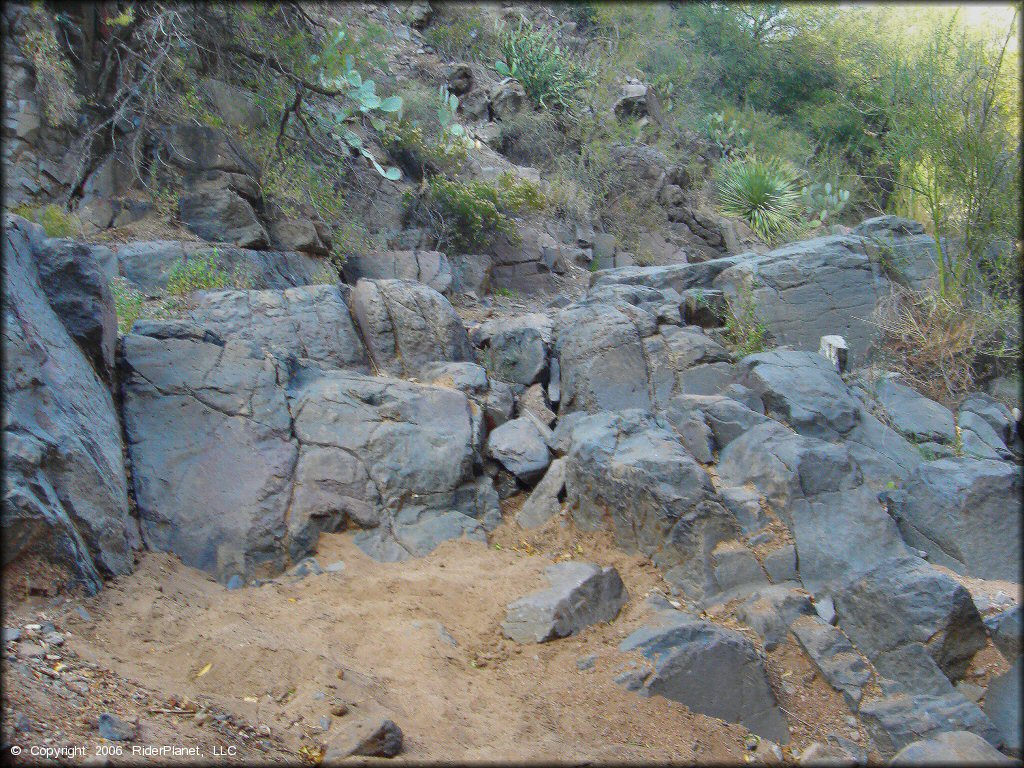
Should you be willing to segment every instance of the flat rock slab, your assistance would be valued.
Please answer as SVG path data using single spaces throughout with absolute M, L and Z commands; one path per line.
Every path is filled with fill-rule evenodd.
M 895 766 L 910 766 L 933 765 L 939 766 L 956 765 L 1014 765 L 1018 763 L 1000 752 L 981 737 L 967 731 L 955 731 L 938 734 L 932 738 L 916 741 L 904 747 L 894 756 L 888 765 Z
M 390 758 L 400 753 L 403 745 L 403 732 L 391 719 L 372 717 L 365 718 L 348 718 L 342 722 L 341 732 L 331 738 L 323 758 L 323 765 L 334 765 L 351 756 L 380 757 Z
M 545 475 L 535 488 L 516 516 L 517 523 L 526 528 L 535 528 L 544 524 L 560 511 L 565 489 L 565 458 L 559 458 L 552 461 Z
M 752 643 L 740 633 L 677 611 L 660 611 L 654 622 L 635 631 L 620 644 L 619 651 L 640 651 L 653 668 L 646 676 L 641 673 L 633 683 L 641 696 L 659 695 L 687 706 L 693 711 L 741 724 L 757 735 L 779 743 L 786 743 L 789 739 L 788 727 L 771 688 L 762 660 Z
M 914 390 L 889 378 L 882 378 L 876 385 L 872 394 L 887 416 L 890 424 L 900 433 L 918 442 L 933 441 L 941 443 L 953 443 L 956 439 L 956 430 L 952 412 L 943 406 L 925 397 Z
M 576 633 L 588 626 L 613 620 L 629 598 L 618 572 L 612 567 L 601 567 L 594 564 L 570 561 L 556 564 L 547 568 L 545 572 L 552 586 L 519 599 L 509 605 L 502 631 L 505 636 L 518 642 L 544 642 Z
M 825 679 L 832 687 L 841 692 L 852 705 L 856 706 L 861 699 L 863 688 L 872 677 L 870 666 L 856 650 L 843 632 L 817 616 L 803 616 L 792 622 L 790 629 L 800 645 L 818 668 Z

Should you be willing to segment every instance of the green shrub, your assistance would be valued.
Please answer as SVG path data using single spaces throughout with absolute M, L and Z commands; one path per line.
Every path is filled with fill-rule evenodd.
M 178 260 L 171 267 L 168 274 L 167 293 L 172 296 L 183 298 L 195 291 L 225 289 L 234 286 L 232 275 L 222 269 L 218 262 L 216 248 L 209 254 L 192 256 L 187 261 Z
M 127 279 L 121 276 L 117 276 L 110 282 L 110 288 L 114 299 L 119 331 L 123 334 L 129 333 L 134 323 L 142 315 L 144 304 L 144 295 L 133 287 Z
M 495 49 L 494 36 L 483 24 L 480 19 L 468 13 L 459 13 L 459 15 L 434 21 L 423 33 L 424 41 L 433 48 L 443 58 L 449 60 L 466 60 L 487 61 Z
M 576 106 L 574 97 L 586 84 L 589 78 L 588 74 L 571 60 L 569 54 L 558 45 L 553 31 L 549 29 L 533 30 L 524 21 L 515 28 L 507 27 L 502 29 L 500 37 L 500 52 L 502 58 L 495 63 L 495 70 L 504 77 L 513 77 L 521 83 L 528 96 L 540 107 L 559 107 L 570 110 Z
M 800 213 L 800 193 L 797 186 L 795 171 L 776 160 L 762 161 L 755 158 L 728 162 L 719 166 L 716 180 L 720 207 L 724 214 L 741 218 L 762 238 L 771 243 L 794 228 Z
M 66 238 L 81 236 L 82 232 L 82 225 L 78 217 L 56 204 L 50 204 L 43 206 L 36 206 L 29 204 L 22 204 L 12 209 L 12 213 L 41 225 L 47 236 L 53 238 Z
M 758 313 L 752 285 L 746 284 L 740 286 L 735 296 L 726 296 L 727 310 L 725 320 L 725 340 L 735 354 L 741 358 L 751 354 L 764 351 L 770 347 L 768 330 Z
M 455 253 L 468 253 L 477 252 L 489 244 L 494 235 L 500 233 L 514 238 L 515 228 L 511 215 L 538 209 L 543 205 L 543 199 L 537 188 L 529 182 L 517 180 L 510 173 L 504 173 L 493 183 L 482 181 L 462 181 L 438 176 L 430 180 L 422 201 L 425 216 L 438 238 L 438 247 Z

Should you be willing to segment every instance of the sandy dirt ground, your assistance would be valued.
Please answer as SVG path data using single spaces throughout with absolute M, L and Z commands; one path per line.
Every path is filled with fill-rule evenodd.
M 76 599 L 41 614 L 40 598 L 24 595 L 9 601 L 5 627 L 49 617 L 65 640 L 50 659 L 24 660 L 10 650 L 27 642 L 9 643 L 5 672 L 18 665 L 22 674 L 5 674 L 5 718 L 29 717 L 31 729 L 8 738 L 21 745 L 82 744 L 90 757 L 104 742 L 95 731 L 98 714 L 107 710 L 139 725 L 134 745 L 200 747 L 208 760 L 217 748 L 219 760 L 272 763 L 315 758 L 353 717 L 388 716 L 404 732 L 404 749 L 394 761 L 517 762 L 567 763 L 616 762 L 740 763 L 758 761 L 767 752 L 750 752 L 746 729 L 690 711 L 661 697 L 643 698 L 616 685 L 612 678 L 630 659 L 616 649 L 623 638 L 643 622 L 647 595 L 669 592 L 655 567 L 645 558 L 616 550 L 608 533 L 582 534 L 558 517 L 539 530 L 525 531 L 506 521 L 486 543 L 449 541 L 427 557 L 398 563 L 377 563 L 355 547 L 350 532 L 322 536 L 316 560 L 324 567 L 343 562 L 341 570 L 232 591 L 167 554 L 141 553 L 135 573 L 112 582 L 97 596 Z M 501 637 L 500 626 L 508 602 L 548 585 L 542 571 L 553 562 L 572 558 L 616 566 L 631 598 L 616 621 L 590 628 L 575 636 L 539 645 L 520 645 Z M 866 736 L 839 695 L 825 683 L 791 640 L 767 655 L 767 667 L 794 733 L 783 759 L 832 731 L 866 744 Z M 127 752 L 109 757 L 110 764 L 151 761 Z M 594 668 L 580 672 L 576 659 L 595 654 Z M 62 695 L 75 682 L 83 697 Z M 998 653 L 986 666 L 1000 667 Z

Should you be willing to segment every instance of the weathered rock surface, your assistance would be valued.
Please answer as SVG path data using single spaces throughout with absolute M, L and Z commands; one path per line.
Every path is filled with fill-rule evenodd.
M 551 460 L 549 449 L 543 435 L 535 422 L 527 417 L 521 417 L 502 424 L 489 434 L 487 442 L 487 455 L 494 459 L 525 483 L 531 483 L 540 478 L 547 468 Z
M 667 572 L 666 579 L 697 596 L 714 586 L 710 553 L 717 543 L 738 537 L 739 529 L 735 519 L 723 508 L 704 469 L 683 448 L 665 422 L 637 410 L 600 414 L 584 417 L 574 424 L 566 467 L 567 496 L 576 522 L 583 529 L 611 528 L 618 546 L 629 552 L 641 551 Z
M 760 635 L 767 651 L 771 651 L 786 640 L 790 626 L 796 620 L 801 617 L 810 617 L 814 610 L 806 594 L 784 585 L 771 585 L 758 589 L 737 608 L 737 618 Z
M 403 744 L 403 732 L 391 719 L 376 717 L 350 717 L 341 722 L 339 733 L 331 737 L 323 756 L 323 764 L 328 766 L 342 764 L 345 758 L 356 756 L 389 758 L 397 755 L 401 752 Z
M 890 425 L 903 435 L 918 442 L 934 441 L 941 443 L 953 443 L 957 439 L 953 415 L 948 409 L 889 377 L 878 380 L 873 392 L 875 399 L 886 415 Z
M 861 699 L 863 687 L 870 681 L 872 674 L 870 666 L 856 650 L 843 632 L 817 616 L 806 615 L 797 618 L 790 624 L 790 629 L 801 646 L 821 672 L 826 681 L 834 688 L 843 693 L 850 705 L 856 707 Z
M 553 460 L 544 476 L 534 489 L 527 500 L 516 515 L 516 522 L 526 528 L 540 527 L 560 511 L 562 500 L 565 496 L 565 458 L 558 458 Z
M 502 629 L 504 635 L 518 642 L 544 642 L 576 633 L 594 624 L 613 620 L 629 598 L 617 570 L 611 567 L 602 567 L 589 563 L 569 561 L 549 566 L 545 571 L 552 587 L 528 595 L 510 604 Z
M 350 306 L 372 362 L 377 368 L 399 376 L 415 376 L 423 365 L 438 361 L 474 361 L 473 352 L 465 327 L 447 299 L 435 290 L 418 282 L 406 280 L 364 280 L 357 283 L 350 296 Z
M 949 765 L 1014 765 L 1014 761 L 1001 753 L 981 737 L 968 731 L 951 731 L 937 734 L 930 738 L 915 741 L 900 749 L 888 764 L 892 766 Z
M 682 703 L 693 711 L 741 724 L 759 736 L 781 743 L 789 741 L 788 727 L 770 685 L 761 659 L 748 639 L 740 633 L 677 611 L 659 611 L 654 621 L 631 634 L 619 646 L 619 651 L 639 651 L 652 668 L 644 675 L 638 693 L 645 696 L 658 695 Z
M 925 695 L 913 695 L 901 692 L 881 698 L 863 701 L 858 714 L 882 756 L 888 758 L 915 741 L 934 738 L 945 732 L 968 731 L 994 746 L 1001 744 L 1001 737 L 992 723 L 977 706 L 957 692 L 941 696 Z
M 506 381 L 528 386 L 541 381 L 547 371 L 547 350 L 551 342 L 552 322 L 548 315 L 537 313 L 529 313 L 510 320 L 506 319 L 487 321 L 473 331 L 472 340 L 481 350 L 480 355 L 485 365 L 496 377 Z
M 3 526 L 5 563 L 28 552 L 69 568 L 91 592 L 98 589 L 104 576 L 128 573 L 132 567 L 132 550 L 139 541 L 137 525 L 129 513 L 119 425 L 113 399 L 91 363 L 103 361 L 106 325 L 112 309 L 110 295 L 91 280 L 80 285 L 81 295 L 76 295 L 74 282 L 65 282 L 56 274 L 94 274 L 95 265 L 87 260 L 78 267 L 69 261 L 91 258 L 85 249 L 61 250 L 63 265 L 51 274 L 51 292 L 60 299 L 54 308 L 40 280 L 38 249 L 47 245 L 41 229 L 17 217 L 4 216 L 4 415 L 3 436 L 5 484 Z M 77 345 L 66 324 L 76 329 L 86 349 Z M 62 321 L 56 307 L 75 308 Z
M 966 458 L 947 458 L 921 464 L 898 490 L 887 492 L 890 513 L 896 519 L 903 537 L 910 545 L 927 552 L 930 560 L 963 574 L 986 579 L 1017 580 L 1020 572 L 1021 519 L 1019 515 L 1009 513 L 1019 502 L 1022 488 L 1019 467 L 1004 462 Z
M 450 294 L 453 287 L 453 271 L 448 259 L 443 253 L 436 251 L 389 251 L 368 256 L 352 255 L 347 258 L 343 270 L 348 282 L 354 284 L 361 278 L 374 279 L 393 279 L 414 280 L 425 284 L 442 294 Z
M 1022 749 L 1021 718 L 1021 686 L 1022 664 L 1019 656 L 1009 670 L 991 680 L 985 695 L 984 712 L 992 721 L 1001 734 L 1005 748 L 1019 757 Z

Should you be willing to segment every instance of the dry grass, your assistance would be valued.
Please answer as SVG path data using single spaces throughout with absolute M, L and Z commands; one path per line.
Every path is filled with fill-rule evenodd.
M 939 402 L 954 403 L 1002 367 L 1019 360 L 1019 340 L 1015 335 L 1015 323 L 991 308 L 970 306 L 960 297 L 943 297 L 935 292 L 915 292 L 901 287 L 880 303 L 871 322 L 880 328 L 879 353 L 886 366 L 900 373 L 910 385 L 926 396 Z

